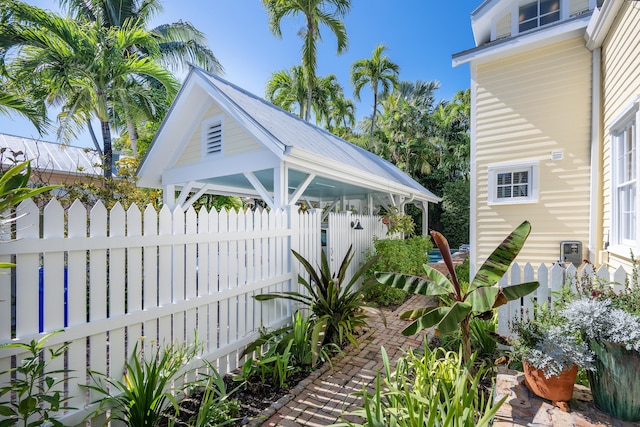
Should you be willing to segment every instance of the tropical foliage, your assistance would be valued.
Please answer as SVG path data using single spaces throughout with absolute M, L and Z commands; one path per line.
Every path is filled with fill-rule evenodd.
M 320 28 L 325 25 L 337 38 L 337 52 L 341 53 L 347 49 L 348 39 L 345 26 L 341 20 L 349 11 L 351 4 L 351 0 L 262 0 L 269 16 L 269 27 L 273 34 L 282 38 L 281 25 L 282 19 L 289 16 L 303 16 L 307 25 L 298 34 L 303 38 L 302 57 L 302 65 L 306 74 L 307 86 L 307 98 L 304 119 L 309 121 L 313 98 L 313 89 L 315 85 L 317 62 L 317 43 L 321 38 Z
M 332 273 L 327 258 L 323 250 L 321 257 L 321 264 L 317 270 L 296 251 L 291 251 L 304 268 L 311 280 L 307 280 L 302 274 L 298 278 L 298 283 L 302 285 L 306 293 L 292 292 L 281 292 L 257 295 L 254 297 L 259 301 L 267 301 L 277 299 L 283 299 L 293 301 L 308 307 L 311 312 L 315 330 L 313 337 L 321 337 L 313 342 L 344 344 L 348 341 L 358 347 L 355 335 L 357 329 L 367 324 L 365 311 L 381 315 L 381 311 L 367 305 L 364 301 L 362 291 L 357 288 L 360 280 L 377 258 L 373 258 L 364 264 L 349 278 L 347 275 L 349 266 L 354 256 L 352 247 L 350 247 L 342 261 L 337 272 Z
M 494 251 L 480 268 L 469 285 L 464 287 L 457 277 L 447 240 L 438 232 L 432 230 L 431 235 L 439 250 L 449 273 L 448 277 L 439 271 L 427 265 L 424 266 L 425 276 L 421 277 L 403 274 L 387 273 L 376 273 L 376 278 L 380 283 L 402 289 L 408 292 L 438 297 L 429 306 L 403 313 L 400 317 L 415 320 L 403 331 L 403 335 L 412 335 L 426 328 L 434 327 L 443 334 L 451 333 L 460 329 L 464 360 L 469 361 L 471 357 L 470 324 L 471 317 L 490 318 L 493 314 L 493 309 L 508 302 L 528 294 L 539 287 L 539 282 L 528 282 L 500 288 L 496 286 L 522 248 L 531 230 L 529 222 L 525 221 L 512 232 Z
M 351 70 L 351 82 L 354 88 L 354 92 L 356 99 L 360 100 L 360 95 L 361 89 L 368 84 L 374 95 L 373 104 L 373 110 L 371 120 L 371 126 L 370 135 L 373 136 L 376 120 L 376 115 L 378 104 L 378 95 L 387 96 L 390 91 L 398 82 L 399 66 L 391 61 L 387 56 L 382 53 L 388 48 L 383 45 L 378 45 L 374 50 L 370 59 L 363 59 L 355 61 L 352 65 Z
M 64 376 L 71 371 L 64 369 L 57 370 L 48 368 L 56 359 L 64 357 L 67 346 L 63 345 L 45 352 L 45 345 L 51 336 L 62 331 L 57 331 L 45 335 L 37 340 L 32 340 L 27 344 L 17 342 L 0 345 L 0 349 L 16 349 L 26 352 L 26 357 L 19 361 L 19 365 L 1 373 L 3 375 L 10 374 L 16 377 L 10 384 L 0 386 L 0 398 L 9 399 L 0 403 L 1 426 L 32 426 L 51 425 L 59 427 L 64 425 L 54 417 L 62 410 L 73 409 L 64 406 L 68 398 L 65 398 L 59 389 L 64 380 Z
M 438 348 L 432 351 L 425 342 L 423 356 L 411 350 L 403 357 L 398 360 L 395 372 L 392 372 L 388 355 L 383 346 L 382 353 L 384 368 L 384 379 L 377 373 L 374 392 L 370 392 L 364 387 L 360 394 L 363 399 L 362 407 L 344 417 L 345 422 L 337 425 L 353 427 L 372 427 L 385 426 L 410 427 L 455 426 L 474 427 L 491 425 L 493 417 L 508 396 L 505 396 L 494 404 L 490 402 L 492 393 L 482 394 L 480 383 L 491 369 L 484 365 L 478 369 L 474 369 L 475 356 L 465 362 L 462 358 L 461 352 L 451 352 Z M 352 421 L 354 414 L 365 421 L 361 424 Z

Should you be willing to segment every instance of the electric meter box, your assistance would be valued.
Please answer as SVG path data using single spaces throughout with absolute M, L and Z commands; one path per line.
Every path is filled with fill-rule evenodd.
M 582 243 L 579 241 L 560 241 L 560 262 L 569 262 L 578 268 L 582 263 Z

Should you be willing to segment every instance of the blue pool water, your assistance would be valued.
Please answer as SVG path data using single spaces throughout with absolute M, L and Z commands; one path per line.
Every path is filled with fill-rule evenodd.
M 442 257 L 438 249 L 434 249 L 429 252 L 429 263 L 436 263 L 442 260 Z M 457 249 L 452 249 L 449 251 L 453 254 L 460 251 Z

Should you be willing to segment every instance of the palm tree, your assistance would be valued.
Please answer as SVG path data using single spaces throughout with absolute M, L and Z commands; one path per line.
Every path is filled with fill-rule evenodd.
M 327 130 L 338 134 L 338 136 L 344 136 L 350 132 L 355 123 L 355 103 L 350 99 L 345 98 L 343 95 L 331 99 L 330 111 L 327 120 Z M 335 126 L 331 123 L 335 122 Z
M 178 84 L 171 74 L 152 59 L 159 49 L 153 35 L 138 25 L 137 21 L 129 20 L 121 27 L 103 27 L 97 22 L 81 22 L 54 14 L 15 0 L 7 3 L 12 13 L 11 25 L 5 26 L 0 30 L 0 48 L 7 48 L 15 52 L 7 66 L 8 74 L 18 82 L 32 82 L 46 92 L 47 105 L 59 105 L 63 108 L 59 116 L 58 137 L 67 142 L 92 116 L 100 120 L 103 143 L 104 169 L 105 178 L 111 177 L 112 160 L 111 127 L 115 116 L 114 111 L 122 106 L 123 100 L 138 99 L 150 106 L 157 101 L 158 89 L 146 83 L 144 79 L 152 79 L 160 84 L 165 96 L 171 98 L 177 93 Z M 151 55 L 144 57 L 130 53 L 137 46 L 146 46 Z
M 28 96 L 23 92 L 19 94 L 9 88 L 10 83 L 3 78 L 0 78 L 0 113 L 5 115 L 18 114 L 29 120 L 35 126 L 39 133 L 42 133 L 44 129 L 48 124 L 46 114 L 43 103 L 37 103 L 29 100 Z
M 146 57 L 153 53 L 153 59 L 165 67 L 175 72 L 186 70 L 187 64 L 193 63 L 213 73 L 222 73 L 223 69 L 213 52 L 206 46 L 206 37 L 189 22 L 179 21 L 171 24 L 164 24 L 148 30 L 156 39 L 158 49 L 150 49 L 146 46 L 142 45 L 131 46 L 131 52 Z M 150 20 L 163 10 L 159 0 L 59 0 L 61 6 L 66 6 L 76 19 L 81 21 L 98 22 L 105 28 L 124 26 L 130 20 L 138 21 L 138 25 L 147 30 Z M 136 121 L 152 118 L 153 114 L 148 108 L 140 110 L 140 99 L 122 97 L 121 102 L 123 111 L 118 111 L 123 117 L 132 150 L 135 156 L 137 152 L 136 142 L 138 135 L 138 130 L 135 125 Z M 142 116 L 136 114 L 142 112 Z
M 391 88 L 397 84 L 399 71 L 399 66 L 391 61 L 383 53 L 387 48 L 383 45 L 378 45 L 374 50 L 370 59 L 363 59 L 355 61 L 352 65 L 351 70 L 351 81 L 354 88 L 354 93 L 357 100 L 360 100 L 360 92 L 363 86 L 369 84 L 374 96 L 370 135 L 373 136 L 376 120 L 376 112 L 379 100 L 378 99 L 379 95 L 385 96 L 390 92 Z M 381 86 L 383 92 L 379 92 Z
M 266 87 L 266 99 L 270 102 L 287 111 L 294 112 L 296 105 L 298 109 L 298 116 L 304 119 L 307 93 L 306 84 L 306 76 L 302 66 L 294 66 L 289 70 L 281 70 L 273 73 L 267 82 Z
M 341 53 L 347 49 L 348 41 L 345 27 L 341 19 L 349 10 L 351 6 L 351 0 L 262 0 L 269 16 L 269 26 L 272 33 L 278 37 L 282 37 L 281 28 L 281 20 L 286 16 L 304 15 L 307 26 L 298 33 L 304 38 L 302 53 L 302 63 L 307 75 L 307 101 L 305 111 L 305 120 L 309 120 L 311 111 L 313 88 L 315 82 L 317 55 L 316 42 L 321 39 L 320 24 L 326 25 L 333 32 L 337 39 L 337 52 Z

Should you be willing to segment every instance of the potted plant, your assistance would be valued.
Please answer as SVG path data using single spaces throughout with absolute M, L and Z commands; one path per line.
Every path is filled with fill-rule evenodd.
M 572 397 L 579 365 L 590 370 L 593 366 L 593 355 L 588 346 L 577 333 L 569 330 L 565 326 L 567 320 L 556 309 L 547 309 L 536 307 L 534 311 L 534 318 L 512 321 L 511 330 L 517 337 L 512 341 L 514 353 L 522 359 L 525 378 L 525 384 L 532 392 L 538 396 L 552 401 L 554 405 L 568 412 L 567 403 Z
M 594 354 L 594 371 L 588 373 L 590 386 L 596 406 L 603 411 L 617 418 L 629 421 L 640 421 L 640 317 L 617 306 L 620 301 L 627 301 L 623 306 L 633 308 L 635 304 L 627 304 L 635 291 L 629 291 L 618 299 L 611 298 L 611 293 L 602 294 L 595 291 L 592 298 L 584 296 L 570 303 L 562 313 L 567 320 L 567 330 L 579 332 Z

